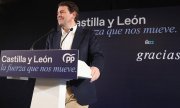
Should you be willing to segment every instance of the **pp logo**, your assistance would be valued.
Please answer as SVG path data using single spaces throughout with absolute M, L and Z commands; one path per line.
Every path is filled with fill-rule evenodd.
M 63 60 L 63 62 L 67 63 L 71 63 L 75 61 L 75 57 L 73 56 L 76 54 L 65 53 L 62 58 Z

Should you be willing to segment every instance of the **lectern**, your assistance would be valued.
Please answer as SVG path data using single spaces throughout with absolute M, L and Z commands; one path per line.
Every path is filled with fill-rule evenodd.
M 31 107 L 32 108 L 65 108 L 66 83 L 66 81 L 73 79 L 82 78 L 91 78 L 91 71 L 89 67 L 90 66 L 87 66 L 85 62 L 78 60 L 78 50 L 3 50 L 5 51 L 1 51 L 1 58 L 0 65 L 1 67 L 0 76 L 12 77 L 19 77 L 19 79 L 26 78 L 36 78 L 36 81 L 32 98 Z

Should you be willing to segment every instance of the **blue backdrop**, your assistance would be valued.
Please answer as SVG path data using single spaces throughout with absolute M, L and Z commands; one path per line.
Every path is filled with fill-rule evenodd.
M 107 11 L 87 12 L 81 13 L 80 21 L 78 21 L 78 26 L 85 26 L 92 27 L 95 33 L 99 38 L 103 47 L 105 55 L 105 68 L 101 75 L 100 81 L 97 81 L 97 86 L 99 101 L 95 104 L 90 107 L 93 108 L 160 108 L 179 108 L 180 94 L 180 72 L 179 66 L 180 60 L 180 52 L 179 48 L 180 44 L 180 33 L 179 35 L 180 27 L 180 21 L 179 23 L 180 16 L 177 10 L 180 10 L 180 7 L 169 7 L 165 8 L 157 8 L 135 9 L 121 10 Z

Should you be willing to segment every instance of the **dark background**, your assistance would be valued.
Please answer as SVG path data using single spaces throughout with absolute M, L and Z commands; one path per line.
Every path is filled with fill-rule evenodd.
M 34 41 L 44 34 L 56 25 L 56 15 L 57 5 L 59 2 L 59 0 L 0 0 L 0 34 L 1 38 L 0 45 L 0 49 L 28 49 Z M 147 1 L 139 0 L 105 0 L 107 1 L 101 0 L 94 0 L 90 1 L 80 0 L 73 0 L 79 5 L 81 13 L 82 12 L 92 11 L 107 10 L 116 10 L 125 9 L 146 8 L 158 7 L 171 6 L 176 6 L 180 5 L 180 1 L 176 0 L 171 0 L 167 1 L 161 0 L 151 0 Z
M 129 108 L 179 108 L 179 104 L 180 98 L 179 94 L 177 94 L 180 88 L 177 83 L 180 82 L 178 79 L 177 81 L 179 75 L 177 70 L 169 74 L 157 74 L 153 71 L 151 74 L 141 73 L 136 71 L 136 73 L 131 72 L 127 73 L 123 73 L 123 69 L 128 71 L 128 67 L 126 68 L 122 68 L 119 76 L 113 76 L 110 78 L 111 75 L 106 73 L 102 75 L 102 78 L 108 82 L 108 80 L 114 80 L 118 85 L 113 84 L 109 83 L 103 83 L 101 80 L 97 82 L 98 95 L 101 100 L 97 103 L 92 106 L 92 108 L 112 108 L 113 105 L 118 107 Z M 34 41 L 49 31 L 52 27 L 56 26 L 56 16 L 57 4 L 60 2 L 57 0 L 0 0 L 0 50 L 12 50 L 14 49 L 18 50 L 29 49 Z M 167 1 L 163 0 L 151 0 L 147 1 L 137 0 L 93 0 L 89 1 L 83 0 L 74 0 L 79 6 L 81 12 L 93 11 L 108 10 L 135 9 L 153 8 L 158 7 L 180 6 L 180 1 L 176 0 L 171 0 Z M 34 80 L 32 78 L 30 81 L 12 80 L 8 80 L 5 78 L 0 78 L 0 108 L 29 108 L 32 93 L 34 84 Z M 107 43 L 103 45 L 108 49 L 111 47 L 119 49 L 124 46 L 119 46 L 115 45 L 121 41 L 114 37 L 114 43 L 110 47 Z M 114 68 L 115 64 L 106 64 L 106 69 L 110 71 L 111 66 L 114 70 L 119 70 L 119 66 Z M 119 54 L 112 54 L 107 51 L 106 57 L 114 55 L 114 57 L 118 57 Z M 148 65 L 140 64 L 139 67 L 145 67 L 145 68 L 140 71 L 145 71 L 147 65 L 148 68 Z M 117 91 L 121 92 L 116 96 L 112 96 L 113 92 Z M 168 69 L 168 63 L 164 64 L 165 68 L 164 70 Z M 116 64 L 121 66 L 126 67 L 125 63 L 123 64 Z M 133 67 L 130 62 L 126 64 Z M 110 58 L 106 58 L 106 62 L 110 60 Z M 157 64 L 162 64 L 157 62 L 154 66 L 155 68 Z M 107 102 L 105 98 L 112 100 Z M 104 43 L 108 42 L 108 40 L 103 40 Z M 123 56 L 122 58 L 118 58 L 120 60 L 124 60 Z M 113 91 L 109 91 L 111 87 Z M 118 95 L 122 97 L 117 98 Z M 102 86 L 104 91 L 99 91 L 102 90 Z M 177 65 L 175 62 L 175 68 Z M 159 87 L 161 84 L 161 88 Z M 149 97 L 148 99 L 145 97 Z M 151 72 L 151 70 L 148 71 Z

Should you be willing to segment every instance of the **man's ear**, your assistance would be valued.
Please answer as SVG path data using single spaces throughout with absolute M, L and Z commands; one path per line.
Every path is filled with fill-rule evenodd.
M 75 11 L 73 12 L 72 12 L 74 19 L 76 18 L 77 14 Z

